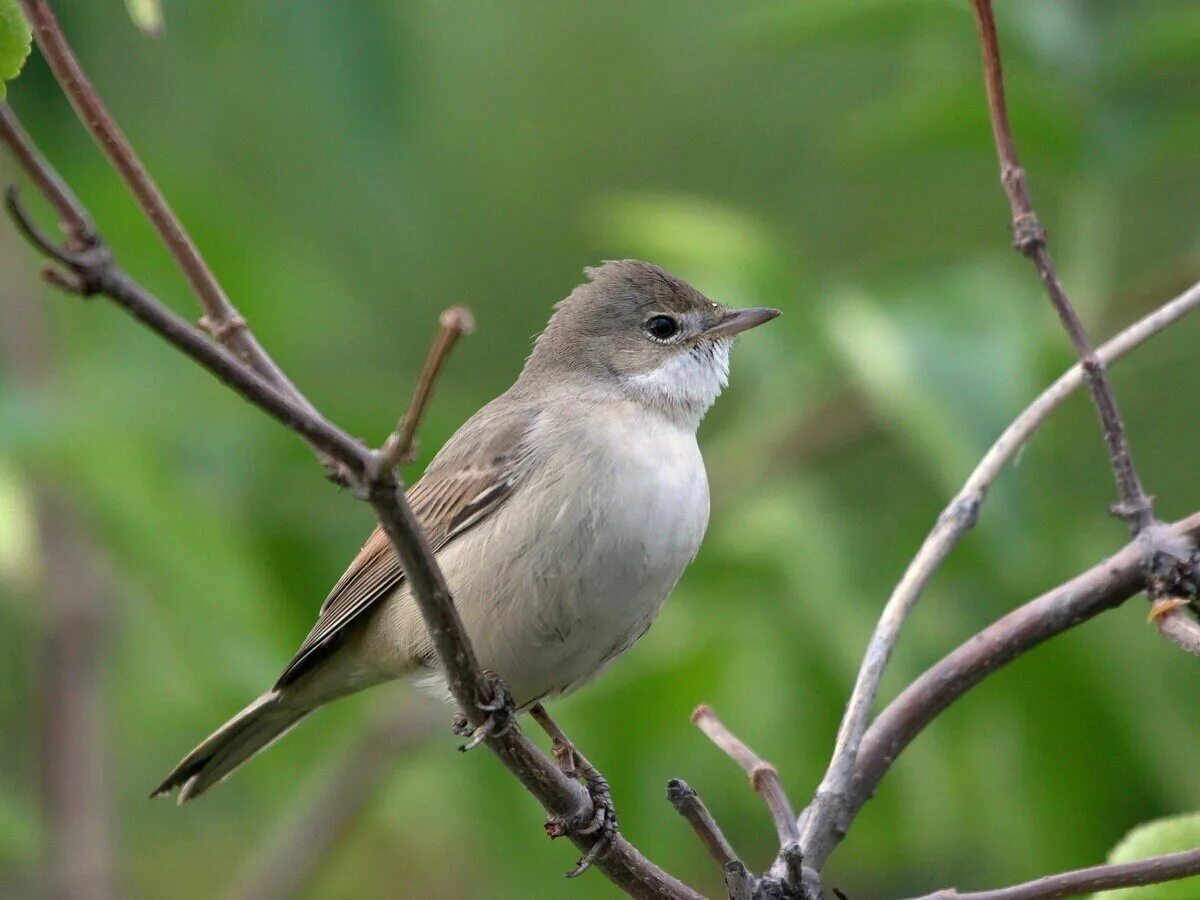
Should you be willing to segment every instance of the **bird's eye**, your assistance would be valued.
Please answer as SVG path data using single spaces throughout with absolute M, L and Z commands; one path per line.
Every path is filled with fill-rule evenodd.
M 675 319 L 669 316 L 663 315 L 657 315 L 652 317 L 645 323 L 645 327 L 648 333 L 653 337 L 659 340 L 666 340 L 674 336 L 679 330 L 679 325 Z

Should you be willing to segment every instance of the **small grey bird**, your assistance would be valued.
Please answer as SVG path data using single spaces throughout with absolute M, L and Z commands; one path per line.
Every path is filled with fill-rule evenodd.
M 735 335 L 778 316 L 774 309 L 729 310 L 652 264 L 626 259 L 586 270 L 589 280 L 558 304 L 513 387 L 472 416 L 439 452 L 407 496 L 434 549 L 481 665 L 506 681 L 519 708 L 570 691 L 597 674 L 645 633 L 701 544 L 709 516 L 709 483 L 696 439 L 697 425 L 727 383 L 730 348 Z M 200 795 L 315 709 L 330 701 L 392 679 L 414 676 L 449 696 L 439 673 L 435 651 L 387 538 L 377 528 L 323 603 L 316 624 L 274 686 L 189 753 L 154 792 L 161 795 L 179 787 L 180 803 Z

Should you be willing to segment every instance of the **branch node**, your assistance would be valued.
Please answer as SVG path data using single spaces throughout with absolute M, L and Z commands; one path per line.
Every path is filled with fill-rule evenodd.
M 1047 241 L 1047 236 L 1045 230 L 1032 210 L 1014 217 L 1012 225 L 1013 233 L 1013 247 L 1025 256 L 1031 257 L 1040 250 L 1045 248 Z
M 248 330 L 248 322 L 239 314 L 235 314 L 230 317 L 215 321 L 208 315 L 202 315 L 198 321 L 199 327 L 209 334 L 213 339 L 222 344 L 227 344 L 234 332 Z

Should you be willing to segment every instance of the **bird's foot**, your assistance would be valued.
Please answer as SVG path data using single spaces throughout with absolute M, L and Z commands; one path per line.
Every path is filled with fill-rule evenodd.
M 566 873 L 567 878 L 576 878 L 591 868 L 593 863 L 607 852 L 617 834 L 617 810 L 612 801 L 612 793 L 606 779 L 576 753 L 574 763 L 592 802 L 592 814 L 585 821 L 554 817 L 546 823 L 546 833 L 554 839 L 564 835 L 577 836 L 593 835 L 593 841 L 573 869 Z
M 466 716 L 460 711 L 455 714 L 452 724 L 452 729 L 458 736 L 470 738 L 458 748 L 463 752 L 473 749 L 489 738 L 502 736 L 512 727 L 516 713 L 515 704 L 509 689 L 499 677 L 489 672 L 484 672 L 491 690 L 491 699 L 478 702 L 477 709 L 486 714 L 483 721 L 477 726 L 472 728 Z
M 563 836 L 594 836 L 594 840 L 573 869 L 566 873 L 567 878 L 576 878 L 584 872 L 609 849 L 618 831 L 618 820 L 608 781 L 567 742 L 564 750 L 555 746 L 555 756 L 561 770 L 567 771 L 560 753 L 570 757 L 569 768 L 574 774 L 569 777 L 580 778 L 586 787 L 592 807 L 590 816 L 574 819 L 553 817 L 547 821 L 545 828 L 548 835 L 552 838 Z

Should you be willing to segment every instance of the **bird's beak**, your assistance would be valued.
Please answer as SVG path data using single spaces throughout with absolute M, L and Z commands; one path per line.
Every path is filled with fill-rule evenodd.
M 703 332 L 705 337 L 730 337 L 765 323 L 781 315 L 778 309 L 760 307 L 728 311 L 712 326 Z

